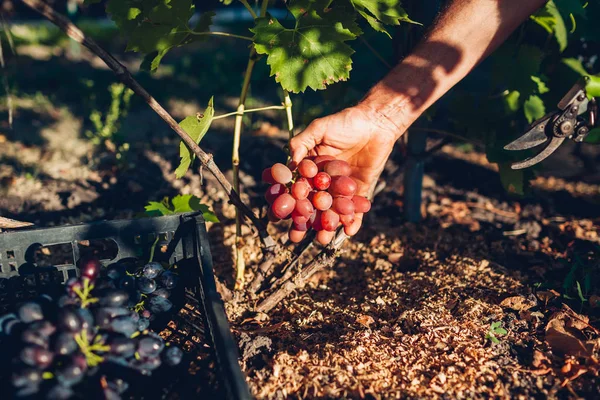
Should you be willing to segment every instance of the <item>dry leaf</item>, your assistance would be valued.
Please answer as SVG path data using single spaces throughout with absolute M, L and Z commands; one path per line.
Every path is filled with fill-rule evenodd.
M 596 341 L 587 341 L 581 330 L 589 326 L 587 317 L 583 316 L 577 314 L 567 306 L 563 305 L 563 309 L 552 316 L 546 328 L 546 341 L 555 354 L 584 357 L 588 357 L 592 355 L 594 346 Z
M 542 352 L 538 350 L 534 350 L 532 365 L 536 368 L 540 368 L 545 367 L 549 365 L 551 365 L 551 360 Z
M 559 293 L 553 290 L 548 290 L 550 291 L 538 291 L 536 294 L 539 300 L 543 302 L 546 304 L 553 299 L 559 297 L 560 295 Z
M 361 314 L 357 317 L 356 322 L 359 324 L 367 328 L 376 321 L 372 318 L 372 317 L 368 315 Z
M 533 298 L 528 299 L 522 296 L 512 296 L 514 297 L 509 297 L 503 300 L 500 304 L 503 307 L 512 309 L 518 311 L 527 310 L 536 306 L 538 302 Z

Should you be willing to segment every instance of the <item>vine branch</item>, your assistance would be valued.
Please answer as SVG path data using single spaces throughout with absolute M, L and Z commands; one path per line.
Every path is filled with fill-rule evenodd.
M 114 56 L 102 48 L 92 39 L 87 36 L 65 16 L 57 12 L 50 6 L 39 0 L 20 0 L 26 5 L 43 16 L 62 30 L 72 39 L 83 45 L 104 61 L 109 68 L 116 74 L 119 79 L 135 93 L 144 99 L 149 106 L 176 132 L 188 147 L 198 158 L 204 167 L 212 173 L 228 195 L 231 203 L 246 215 L 257 229 L 265 247 L 269 249 L 273 248 L 276 244 L 274 240 L 268 233 L 265 225 L 253 212 L 250 208 L 243 203 L 237 193 L 215 163 L 212 156 L 201 149 L 195 141 L 185 132 L 168 112 L 135 80 L 125 66 L 120 63 Z

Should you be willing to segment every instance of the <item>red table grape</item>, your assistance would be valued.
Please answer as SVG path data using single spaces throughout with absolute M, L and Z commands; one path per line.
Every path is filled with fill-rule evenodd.
M 365 213 L 369 211 L 370 211 L 371 206 L 371 202 L 365 197 L 361 196 L 352 196 L 352 201 L 354 204 L 356 212 L 361 213 Z
M 308 159 L 303 159 L 298 165 L 298 171 L 300 175 L 306 178 L 312 178 L 319 172 L 317 166 L 313 161 Z
M 320 192 L 315 193 L 314 198 L 313 196 L 312 202 L 315 208 L 322 211 L 326 210 L 330 208 L 333 202 L 333 199 L 331 195 L 327 192 L 323 191 L 318 191 Z
M 316 190 L 324 190 L 328 189 L 331 183 L 331 179 L 330 175 L 324 172 L 319 172 L 313 179 L 313 184 Z
M 281 184 L 285 184 L 289 183 L 292 179 L 293 175 L 290 169 L 286 165 L 278 163 L 271 167 L 271 174 L 273 178 L 276 182 Z
M 341 160 L 333 160 L 324 164 L 323 171 L 327 173 L 331 176 L 350 176 L 351 172 L 351 168 L 349 164 L 345 161 Z
M 290 215 L 294 209 L 296 201 L 290 194 L 284 193 L 278 197 L 274 200 L 271 206 L 274 215 L 278 218 L 283 219 Z
M 356 192 L 357 188 L 357 184 L 352 178 L 345 176 L 337 176 L 332 179 L 331 185 L 329 191 L 335 196 L 353 196 Z

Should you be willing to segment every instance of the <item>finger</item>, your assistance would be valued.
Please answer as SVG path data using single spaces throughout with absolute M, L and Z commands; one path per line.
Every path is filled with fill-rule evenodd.
M 361 213 L 357 213 L 353 222 L 349 225 L 344 227 L 344 231 L 346 235 L 350 236 L 354 236 L 359 230 L 362 224 L 363 218 L 363 214 Z
M 326 245 L 330 243 L 336 233 L 333 231 L 330 231 L 322 230 L 317 233 L 316 238 L 319 243 L 323 245 Z
M 289 146 L 292 157 L 292 161 L 298 163 L 307 156 L 309 152 L 322 142 L 325 131 L 322 127 L 320 120 L 315 120 L 302 132 L 290 140 Z

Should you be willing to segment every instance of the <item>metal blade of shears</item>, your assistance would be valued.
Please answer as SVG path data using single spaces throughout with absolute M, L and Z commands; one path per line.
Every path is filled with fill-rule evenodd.
M 584 76 L 576 82 L 566 95 L 560 101 L 557 106 L 559 109 L 564 111 L 578 96 L 578 95 L 582 93 L 585 95 L 585 89 L 590 77 Z
M 503 148 L 506 150 L 523 150 L 535 147 L 547 141 L 549 136 L 545 132 L 548 122 L 558 113 L 554 112 L 545 116 L 531 125 L 531 129 L 522 136 L 508 144 Z
M 527 168 L 532 166 L 542 161 L 548 157 L 564 142 L 565 138 L 553 137 L 548 145 L 538 154 L 523 161 L 511 164 L 511 168 L 514 170 Z

